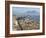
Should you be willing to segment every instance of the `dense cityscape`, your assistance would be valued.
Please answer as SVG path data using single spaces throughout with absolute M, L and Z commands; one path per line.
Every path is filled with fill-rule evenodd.
M 40 20 L 40 18 L 39 20 L 40 16 L 32 16 L 34 17 L 27 15 L 29 16 L 20 17 L 16 18 L 16 16 L 13 16 L 14 21 L 13 22 L 13 30 L 30 30 L 35 29 L 39 29 L 40 23 L 39 24 Z

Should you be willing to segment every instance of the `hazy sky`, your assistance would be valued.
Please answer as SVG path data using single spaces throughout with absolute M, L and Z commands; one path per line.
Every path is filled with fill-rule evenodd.
M 27 7 L 29 8 L 25 7 L 13 7 L 12 10 L 13 15 L 19 15 L 17 16 L 22 15 L 40 15 L 40 9 L 38 8 L 31 8 Z

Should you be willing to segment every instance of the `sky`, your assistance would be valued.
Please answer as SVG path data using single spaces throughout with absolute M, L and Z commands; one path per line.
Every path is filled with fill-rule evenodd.
M 12 7 L 12 11 L 13 15 L 19 16 L 30 15 L 40 15 L 40 8 L 35 8 L 23 7 Z

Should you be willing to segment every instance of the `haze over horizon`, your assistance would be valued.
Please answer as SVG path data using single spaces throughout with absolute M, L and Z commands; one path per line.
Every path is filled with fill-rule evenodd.
M 40 8 L 31 8 L 27 7 L 29 8 L 25 7 L 13 7 L 12 10 L 13 15 L 19 16 L 30 15 L 40 15 Z

